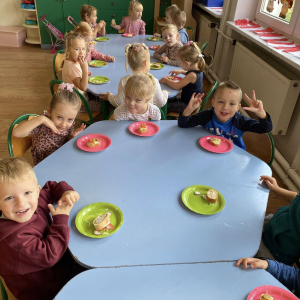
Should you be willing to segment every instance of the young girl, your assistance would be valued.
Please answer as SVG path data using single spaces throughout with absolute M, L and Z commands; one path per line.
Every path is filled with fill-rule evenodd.
M 73 85 L 64 83 L 60 84 L 57 92 L 53 96 L 50 107 L 47 111 L 47 115 L 34 118 L 28 121 L 21 122 L 21 123 L 13 129 L 13 136 L 18 137 L 24 137 L 28 135 L 32 135 L 32 145 L 31 149 L 34 165 L 36 165 L 59 148 L 69 140 L 69 139 L 74 137 L 84 130 L 86 126 L 83 123 L 80 128 L 74 130 L 75 119 L 80 108 L 81 104 L 80 98 L 73 90 Z
M 169 100 L 168 105 L 168 111 L 175 112 L 180 112 L 184 110 L 187 106 L 193 94 L 193 93 L 202 94 L 203 80 L 203 72 L 205 68 L 205 62 L 202 55 L 200 50 L 196 43 L 192 42 L 188 42 L 186 45 L 179 49 L 177 55 L 183 70 L 174 70 L 171 72 L 171 76 L 177 76 L 178 74 L 182 74 L 186 75 L 181 81 L 175 82 L 165 77 L 160 80 L 161 83 L 164 83 L 174 89 L 182 89 L 181 100 L 176 97 Z
M 125 55 L 126 71 L 127 69 L 127 60 L 133 74 L 141 73 L 145 74 L 149 72 L 150 68 L 150 55 L 148 47 L 144 44 L 137 43 L 132 45 L 130 44 L 126 45 L 125 50 Z M 118 94 L 114 95 L 108 92 L 107 94 L 100 94 L 100 97 L 104 99 L 109 101 L 115 108 L 123 104 L 124 104 L 125 94 L 125 87 L 126 83 L 130 76 L 131 75 L 127 75 L 120 79 L 118 90 Z M 163 107 L 167 103 L 168 97 L 168 92 L 164 90 L 161 90 L 161 86 L 156 78 L 154 78 L 155 84 L 155 90 L 153 98 L 149 101 L 159 107 Z
M 106 34 L 106 30 L 105 29 L 106 24 L 102 19 L 97 25 L 97 10 L 95 7 L 88 5 L 83 5 L 80 11 L 81 21 L 87 22 L 91 27 L 93 31 L 93 35 L 96 36 L 102 36 Z
M 129 16 L 127 17 L 123 17 L 122 21 L 120 25 L 116 25 L 112 24 L 111 25 L 114 29 L 121 30 L 125 28 L 125 33 L 145 35 L 145 27 L 146 23 L 145 22 L 141 20 L 143 9 L 143 8 L 142 4 L 138 1 L 131 1 L 129 7 Z
M 153 120 L 161 120 L 161 115 L 160 111 L 158 107 L 150 103 L 150 101 L 153 96 L 155 88 L 155 84 L 154 77 L 150 74 L 137 73 L 132 75 L 128 80 L 125 87 L 125 103 L 114 110 L 114 119 L 118 121 L 132 120 L 137 121 L 146 121 L 150 118 Z
M 162 34 L 165 45 L 162 46 L 155 51 L 154 56 L 157 59 L 161 60 L 161 62 L 171 65 L 178 66 L 180 66 L 180 62 L 177 57 L 177 53 L 178 51 L 183 45 L 180 40 L 180 37 L 176 26 L 171 24 L 168 25 L 162 28 Z M 165 53 L 165 55 L 162 54 Z
M 87 22 L 81 22 L 75 27 L 74 31 L 82 35 L 85 40 L 86 44 L 86 60 L 88 64 L 92 59 L 106 61 L 112 62 L 116 60 L 113 56 L 105 55 L 101 53 L 94 49 L 93 48 L 94 44 L 92 42 L 94 38 L 93 32 L 91 28 Z
M 88 85 L 88 64 L 85 58 L 86 56 L 86 44 L 84 39 L 80 33 L 72 32 L 67 34 L 65 40 L 66 58 L 63 63 L 62 76 L 62 80 L 67 83 L 74 84 L 77 89 L 83 94 L 89 103 L 92 112 L 101 112 L 101 101 L 97 100 L 89 100 L 86 90 Z M 80 112 L 86 112 L 85 107 L 81 108 Z

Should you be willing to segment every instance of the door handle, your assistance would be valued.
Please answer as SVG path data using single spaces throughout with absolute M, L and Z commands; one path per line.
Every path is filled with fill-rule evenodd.
M 115 2 L 112 2 L 112 5 L 115 5 Z
M 113 14 L 112 16 L 114 19 L 115 15 L 115 14 Z

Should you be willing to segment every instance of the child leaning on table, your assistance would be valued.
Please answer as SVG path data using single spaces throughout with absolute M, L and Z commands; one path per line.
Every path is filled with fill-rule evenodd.
M 93 36 L 104 36 L 106 33 L 105 27 L 106 25 L 105 21 L 101 20 L 97 25 L 97 9 L 94 7 L 86 4 L 82 6 L 80 10 L 81 21 L 86 22 L 89 24 L 93 32 Z
M 63 83 L 58 86 L 58 91 L 53 95 L 51 103 L 46 115 L 37 117 L 27 121 L 23 121 L 15 127 L 12 133 L 14 137 L 24 137 L 30 135 L 32 136 L 32 143 L 31 152 L 35 166 L 37 164 L 54 152 L 63 145 L 70 139 L 74 137 L 86 128 L 83 123 L 80 128 L 74 130 L 75 119 L 81 106 L 81 102 L 80 98 L 73 90 L 73 85 Z
M 70 227 L 68 227 L 69 214 L 74 204 L 79 198 L 78 193 L 64 181 L 58 183 L 54 181 L 47 181 L 42 190 L 38 183 L 34 171 L 28 162 L 19 158 L 10 158 L 0 161 L 0 275 L 10 291 L 19 300 L 48 300 L 53 299 L 63 286 L 73 277 L 86 270 L 75 261 L 68 249 Z M 52 206 L 58 202 L 57 208 Z
M 242 95 L 241 88 L 235 83 L 231 81 L 224 81 L 216 88 L 212 102 L 212 108 L 200 112 L 194 115 L 190 115 L 201 106 L 201 97 L 192 97 L 187 107 L 179 117 L 178 122 L 178 126 L 183 128 L 194 127 L 200 125 L 206 128 L 213 134 L 227 138 L 240 148 L 246 150 L 242 137 L 245 131 L 260 133 L 266 133 L 272 131 L 272 122 L 269 114 L 264 111 L 262 101 L 256 100 L 255 91 L 252 92 L 252 100 L 245 94 L 249 107 L 245 107 L 243 108 L 256 114 L 259 120 L 255 120 L 244 116 L 238 112 L 241 105 Z
M 118 121 L 134 120 L 135 121 L 147 121 L 150 117 L 152 121 L 153 120 L 161 120 L 161 114 L 159 108 L 151 103 L 149 102 L 153 96 L 155 89 L 155 82 L 154 77 L 150 74 L 138 73 L 130 76 L 130 77 L 126 83 L 125 90 L 125 103 L 115 109 L 114 114 L 114 119 Z
M 128 69 L 128 63 L 133 74 L 142 73 L 146 74 L 150 71 L 150 55 L 148 47 L 144 44 L 135 43 L 134 45 L 128 44 L 125 48 L 125 60 L 126 72 Z M 113 93 L 100 94 L 100 97 L 105 100 L 108 100 L 115 108 L 123 104 L 125 99 L 125 86 L 127 81 L 130 77 L 130 75 L 127 75 L 120 79 L 117 96 L 112 94 Z M 155 91 L 153 97 L 149 102 L 161 108 L 167 103 L 169 91 L 162 90 L 158 80 L 154 77 L 155 85 Z
M 165 44 L 156 50 L 154 54 L 154 57 L 164 63 L 175 66 L 180 66 L 180 61 L 178 60 L 177 53 L 179 49 L 183 46 L 180 40 L 179 34 L 176 26 L 171 24 L 162 28 L 162 34 Z
M 205 68 L 205 62 L 202 54 L 196 42 L 189 41 L 186 45 L 182 47 L 178 50 L 177 55 L 183 70 L 176 70 L 176 69 L 171 72 L 171 78 L 180 74 L 186 75 L 180 82 L 175 82 L 167 77 L 162 78 L 160 82 L 166 84 L 172 88 L 178 90 L 182 89 L 182 92 L 180 96 L 177 96 L 168 100 L 168 112 L 182 112 L 187 106 L 194 92 L 195 94 L 202 93 L 203 83 L 203 72 Z
M 145 22 L 141 20 L 143 9 L 143 5 L 138 1 L 131 1 L 129 5 L 129 9 L 128 10 L 129 16 L 125 17 L 124 16 L 120 25 L 116 25 L 112 20 L 111 26 L 115 29 L 120 30 L 125 29 L 125 33 L 140 35 L 145 35 L 145 28 L 146 24 Z

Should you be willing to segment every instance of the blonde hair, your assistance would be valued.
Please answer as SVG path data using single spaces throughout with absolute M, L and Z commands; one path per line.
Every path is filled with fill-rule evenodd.
M 239 85 L 232 81 L 223 81 L 225 82 L 221 82 L 216 88 L 214 93 L 214 97 L 216 97 L 217 93 L 225 89 L 230 89 L 235 91 L 239 91 L 240 93 L 240 103 L 242 99 L 242 91 Z
M 163 36 L 163 32 L 166 30 L 171 30 L 173 33 L 178 34 L 178 30 L 176 26 L 172 24 L 168 24 L 168 25 L 164 27 L 161 29 L 161 30 Z
M 148 48 L 145 44 L 136 43 L 134 44 L 127 44 L 125 47 L 125 61 L 126 71 L 128 71 L 128 63 L 132 71 L 136 71 L 142 67 L 144 62 L 148 60 L 149 60 L 150 63 L 150 54 Z
M 175 12 L 172 15 L 172 20 L 178 28 L 179 27 L 183 27 L 185 25 L 186 21 L 186 13 L 183 11 L 179 10 Z
M 175 4 L 174 4 L 170 6 L 165 9 L 165 13 L 168 12 L 169 12 L 172 19 L 173 21 L 173 19 L 172 15 L 177 11 L 179 10 L 178 6 Z
M 132 0 L 129 4 L 128 14 L 130 17 L 130 12 L 137 8 L 141 8 L 143 11 L 143 5 L 138 1 L 133 0 L 133 2 Z
M 153 97 L 153 95 L 155 91 L 155 81 L 153 76 L 149 73 L 146 74 L 142 73 L 138 73 L 130 76 L 125 86 L 125 94 L 131 94 L 138 98 L 138 99 L 145 100 Z
M 53 96 L 50 105 L 50 110 L 53 110 L 56 106 L 58 103 L 62 103 L 71 106 L 78 111 L 80 111 L 79 110 L 81 106 L 81 100 L 79 96 L 75 91 L 73 88 L 73 92 L 68 91 L 70 90 L 64 89 L 62 90 L 58 90 Z
M 77 26 L 74 28 L 74 32 L 78 33 L 84 37 L 86 36 L 90 36 L 94 37 L 94 34 L 91 27 L 88 22 L 82 21 L 80 22 L 79 22 Z
M 76 39 L 84 40 L 83 36 L 80 34 L 76 32 L 71 31 L 70 33 L 66 33 L 65 36 L 65 48 L 66 50 L 70 48 L 72 45 L 72 41 Z
M 191 62 L 192 65 L 197 64 L 200 71 L 203 72 L 205 68 L 205 62 L 202 54 L 201 51 L 196 42 L 189 42 L 178 50 L 177 55 L 178 58 L 183 61 L 187 61 Z
M 0 161 L 0 182 L 14 183 L 15 182 L 20 181 L 24 181 L 30 179 L 35 179 L 37 183 L 37 179 L 33 169 L 29 163 L 25 160 L 22 158 L 13 157 L 11 158 L 7 158 Z
M 90 5 L 89 5 L 86 4 L 81 7 L 80 12 L 81 21 L 85 21 L 86 23 L 86 17 L 90 17 L 93 11 L 96 11 L 97 13 L 97 9 L 94 7 Z

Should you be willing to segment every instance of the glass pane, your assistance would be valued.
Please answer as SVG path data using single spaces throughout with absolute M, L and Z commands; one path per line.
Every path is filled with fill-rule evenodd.
M 296 0 L 264 0 L 263 2 L 262 0 L 261 12 L 272 16 L 288 23 L 290 22 L 295 4 Z

